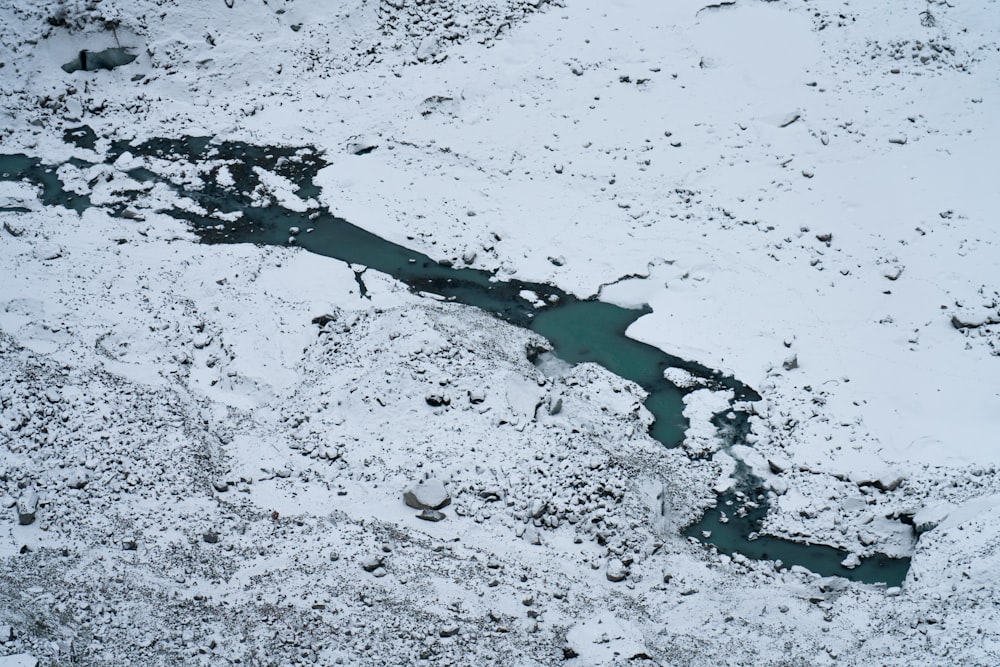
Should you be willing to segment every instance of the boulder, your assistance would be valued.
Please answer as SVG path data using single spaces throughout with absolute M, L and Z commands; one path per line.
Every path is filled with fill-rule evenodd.
M 450 504 L 451 499 L 442 481 L 435 478 L 419 481 L 407 487 L 403 494 L 403 499 L 407 506 L 421 510 L 439 510 Z
M 445 519 L 447 517 L 444 513 L 437 510 L 429 509 L 424 509 L 416 517 L 420 519 L 431 522 L 439 522 Z
M 23 494 L 17 503 L 17 507 L 18 517 L 20 525 L 29 525 L 35 521 L 36 517 L 38 502 L 38 494 L 33 490 L 29 490 Z
M 609 561 L 606 572 L 606 578 L 612 582 L 619 582 L 624 580 L 629 574 L 627 569 L 622 562 L 622 561 L 616 558 Z

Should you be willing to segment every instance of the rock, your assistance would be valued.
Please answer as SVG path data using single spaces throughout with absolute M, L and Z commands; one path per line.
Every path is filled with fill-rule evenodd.
M 68 478 L 66 483 L 69 488 L 79 490 L 85 488 L 89 481 L 89 476 L 86 470 L 80 469 L 71 474 Z
M 901 135 L 899 136 L 891 137 L 888 139 L 889 143 L 899 145 L 905 145 L 907 142 L 907 138 Z
M 547 509 L 547 503 L 540 499 L 533 499 L 529 505 L 528 514 L 531 518 L 536 519 L 540 518 L 544 514 Z
M 480 388 L 469 390 L 468 394 L 469 400 L 471 404 L 480 404 L 484 402 L 486 398 L 486 391 Z
M 367 572 L 373 572 L 377 569 L 381 568 L 383 561 L 382 557 L 378 555 L 373 555 L 360 562 L 362 567 Z
M 137 541 L 134 537 L 130 537 L 122 540 L 122 546 L 123 550 L 129 551 L 133 551 L 137 550 Z
M 0 643 L 6 643 L 11 641 L 15 638 L 12 626 L 8 625 L 0 625 Z
M 783 117 L 778 126 L 781 128 L 784 128 L 789 126 L 797 121 L 801 118 L 801 114 L 797 112 L 793 112 Z
M 821 242 L 829 244 L 832 240 L 833 236 L 831 232 L 816 234 L 816 239 Z
M 841 563 L 842 566 L 847 569 L 853 569 L 860 565 L 861 561 L 860 557 L 856 554 L 852 553 L 844 559 Z
M 1000 323 L 1000 317 L 995 316 L 989 312 L 967 310 L 963 310 L 955 313 L 951 318 L 951 324 L 955 329 L 972 328 L 977 328 L 985 325 L 996 324 Z
M 434 407 L 438 407 L 450 404 L 450 399 L 444 396 L 437 394 L 432 394 L 425 397 L 425 402 L 430 406 Z
M 440 628 L 439 632 L 440 636 L 444 638 L 451 637 L 458 634 L 460 627 L 454 623 L 450 623 Z
M 950 503 L 938 503 L 925 506 L 915 513 L 913 517 L 913 526 L 918 535 L 928 532 L 934 529 L 949 516 L 953 507 Z
M 417 60 L 424 61 L 437 55 L 440 49 L 440 43 L 437 37 L 433 35 L 427 35 L 421 42 L 416 52 Z
M 346 146 L 346 151 L 351 154 L 356 155 L 364 155 L 370 153 L 376 149 L 379 146 L 364 136 L 358 136 L 349 141 Z
M 36 246 L 33 252 L 35 259 L 42 261 L 49 261 L 54 260 L 63 256 L 63 249 L 57 245 L 50 243 L 41 243 Z
M 842 592 L 846 590 L 850 587 L 850 582 L 842 577 L 834 576 L 823 577 L 815 581 L 820 592 L 824 594 Z
M 434 522 L 438 522 L 443 520 L 447 517 L 444 513 L 437 510 L 429 509 L 424 509 L 417 516 L 417 518 L 427 521 Z
M 403 498 L 406 505 L 415 509 L 426 510 L 439 510 L 450 504 L 451 499 L 442 481 L 435 478 L 423 480 L 411 485 L 404 491 Z
M 36 517 L 38 502 L 38 494 L 33 490 L 29 490 L 23 494 L 17 503 L 17 508 L 19 523 L 21 525 L 29 525 L 35 521 Z
M 212 483 L 213 488 L 218 492 L 222 493 L 228 491 L 230 485 L 224 480 L 214 480 Z
M 787 371 L 793 370 L 799 367 L 799 364 L 797 359 L 797 355 L 792 355 L 784 360 L 782 363 L 782 367 Z
M 620 559 L 615 558 L 609 561 L 606 571 L 606 578 L 612 582 L 619 582 L 624 580 L 628 576 L 629 572 Z
M 371 571 L 372 575 L 378 578 L 383 577 L 387 575 L 387 571 L 384 567 L 380 566 Z
M 204 542 L 211 544 L 219 543 L 219 536 L 217 532 L 210 530 L 204 533 L 202 537 L 203 537 Z
M 790 468 L 791 464 L 789 460 L 779 456 L 767 457 L 768 466 L 772 473 L 779 474 Z
M 532 525 L 528 525 L 525 529 L 522 538 L 531 545 L 538 546 L 542 545 L 541 535 L 537 528 Z

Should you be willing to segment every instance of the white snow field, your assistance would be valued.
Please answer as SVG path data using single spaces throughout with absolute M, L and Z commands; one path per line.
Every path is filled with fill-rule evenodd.
M 1000 516 L 1000 178 L 1000 4 L 995 0 L 901 0 L 890 2 L 712 0 L 5 0 L 0 12 L 0 666 L 27 665 L 1000 665 Z M 308 197 L 279 175 L 260 168 L 256 203 L 307 212 L 321 207 L 383 237 L 437 259 L 650 311 L 627 334 L 680 357 L 732 374 L 763 396 L 751 406 L 750 446 L 726 447 L 708 420 L 728 397 L 707 387 L 688 394 L 686 446 L 669 450 L 645 434 L 651 420 L 640 387 L 590 363 L 543 374 L 524 353 L 544 340 L 475 309 L 414 293 L 388 276 L 288 246 L 207 245 L 167 210 L 198 211 L 197 203 L 125 173 L 144 166 L 195 188 L 209 178 L 234 183 L 230 167 L 126 155 L 102 165 L 112 141 L 186 136 L 318 149 L 328 163 Z M 766 533 L 850 552 L 913 557 L 904 585 L 886 588 L 716 551 L 681 534 L 729 483 L 737 458 L 770 488 Z M 20 153 L 54 166 L 66 187 L 93 202 L 82 212 L 43 203 L 36 185 L 3 177 L 7 157 Z M 61 65 L 117 46 L 131 48 L 135 61 L 110 70 L 66 72 Z M 64 141 L 64 131 L 85 125 L 97 134 L 92 149 Z

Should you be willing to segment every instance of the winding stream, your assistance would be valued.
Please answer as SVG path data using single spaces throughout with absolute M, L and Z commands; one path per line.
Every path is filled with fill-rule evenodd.
M 225 164 L 235 185 L 222 185 L 214 170 L 199 183 L 178 183 L 143 167 L 127 172 L 136 181 L 162 183 L 204 207 L 205 215 L 175 209 L 164 212 L 188 222 L 204 243 L 247 243 L 288 245 L 290 228 L 300 228 L 294 242 L 309 251 L 388 274 L 418 292 L 431 293 L 487 311 L 515 325 L 529 328 L 550 340 L 555 355 L 569 363 L 593 362 L 641 386 L 649 395 L 644 404 L 656 418 L 649 434 L 668 448 L 681 444 L 687 424 L 683 416 L 683 391 L 663 378 L 664 369 L 675 366 L 705 380 L 710 386 L 732 390 L 737 400 L 758 400 L 757 394 L 739 381 L 625 336 L 627 326 L 649 311 L 628 309 L 595 300 L 582 300 L 551 285 L 512 280 L 500 281 L 489 271 L 454 267 L 379 237 L 320 208 L 303 214 L 272 203 L 265 207 L 252 205 L 247 194 L 261 184 L 254 166 L 276 173 L 298 185 L 297 195 L 306 198 L 319 194 L 312 179 L 325 164 L 313 148 L 255 146 L 241 142 L 212 143 L 210 136 L 178 139 L 157 139 L 134 145 L 123 141 L 113 142 L 103 161 L 111 164 L 127 151 L 133 155 L 202 164 Z M 840 565 L 849 552 L 822 545 L 810 545 L 758 534 L 768 506 L 759 480 L 744 470 L 738 489 L 719 496 L 717 506 L 707 511 L 701 521 L 685 529 L 685 533 L 728 553 L 738 552 L 752 558 L 779 560 L 786 566 L 799 565 L 822 575 L 836 575 L 862 582 L 900 586 L 909 567 L 909 559 L 875 555 L 851 570 Z M 41 202 L 47 206 L 58 205 L 80 211 L 92 205 L 87 197 L 66 191 L 52 166 L 25 155 L 0 155 L 0 180 L 27 180 L 41 187 Z M 64 139 L 86 150 L 94 149 L 94 134 L 88 127 L 67 130 Z M 241 212 L 239 221 L 221 224 L 213 213 Z M 719 428 L 740 443 L 740 428 Z M 533 293 L 547 305 L 537 307 L 524 293 Z M 74 165 L 84 167 L 92 164 L 74 158 Z M 110 212 L 121 215 L 124 205 Z

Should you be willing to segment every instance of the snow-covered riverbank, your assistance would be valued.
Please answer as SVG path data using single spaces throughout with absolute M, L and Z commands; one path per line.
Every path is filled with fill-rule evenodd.
M 996 426 L 997 237 L 991 222 L 1000 200 L 986 161 L 998 144 L 996 11 L 910 3 L 887 9 L 747 3 L 704 9 L 699 2 L 651 8 L 644 3 L 346 5 L 334 16 L 321 3 L 199 4 L 159 16 L 153 2 L 65 4 L 62 18 L 39 2 L 2 10 L 3 153 L 23 151 L 55 164 L 85 152 L 62 141 L 62 129 L 85 123 L 97 129 L 99 150 L 112 138 L 208 134 L 263 143 L 311 144 L 328 151 L 319 200 L 352 222 L 439 258 L 654 309 L 629 332 L 666 350 L 736 374 L 764 396 L 753 422 L 754 450 L 737 451 L 776 491 L 769 530 L 865 553 L 913 549 L 908 516 L 921 528 L 910 577 L 898 595 L 710 554 L 679 536 L 731 467 L 726 457 L 695 462 L 646 438 L 636 388 L 593 366 L 546 380 L 523 356 L 531 336 L 462 306 L 427 303 L 369 270 L 363 277 L 371 299 L 360 299 L 353 269 L 294 249 L 203 246 L 153 204 L 177 199 L 164 190 L 140 195 L 148 208 L 130 220 L 42 207 L 29 187 L 0 182 L 0 215 L 3 470 L 3 609 L 0 652 L 68 663 L 71 650 L 85 662 L 304 661 L 387 664 L 606 663 L 642 655 L 662 664 L 994 663 L 995 459 L 987 434 Z M 60 175 L 100 205 L 144 189 L 123 176 L 127 163 Z M 425 476 L 446 480 L 452 499 L 441 522 L 420 521 L 402 502 L 403 487 Z M 62 72 L 79 50 L 116 46 L 115 39 L 140 53 L 136 62 L 109 72 Z M 19 526 L 16 502 L 30 488 L 41 494 L 36 521 Z M 708 428 L 694 418 L 690 448 L 712 451 Z M 700 417 L 716 398 L 697 393 L 689 412 Z M 276 180 L 260 197 L 295 198 Z M 204 177 L 176 164 L 178 179 Z

